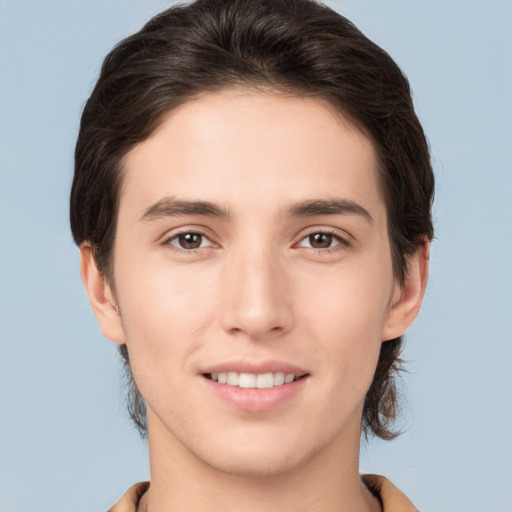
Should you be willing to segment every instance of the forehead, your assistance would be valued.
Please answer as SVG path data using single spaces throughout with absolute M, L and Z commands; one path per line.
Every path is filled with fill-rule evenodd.
M 323 100 L 244 89 L 235 89 L 214 93 L 207 93 L 182 105 L 169 113 L 150 137 L 135 147 L 124 159 L 123 184 L 120 201 L 120 210 L 130 204 L 130 210 L 142 213 L 147 205 L 166 195 L 189 199 L 204 199 L 235 208 L 252 204 L 260 209 L 267 206 L 279 207 L 284 204 L 301 201 L 309 197 L 322 198 L 329 196 L 345 197 L 365 203 L 382 203 L 377 173 L 377 158 L 372 142 L 330 104 Z

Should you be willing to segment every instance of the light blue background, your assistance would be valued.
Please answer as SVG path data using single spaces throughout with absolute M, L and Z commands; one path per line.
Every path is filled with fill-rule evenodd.
M 512 262 L 512 2 L 508 0 L 332 0 L 327 3 L 344 13 L 395 58 L 411 80 L 417 109 L 430 140 L 437 181 L 435 216 L 437 235 L 432 254 L 431 277 L 423 311 L 409 334 L 406 355 L 409 371 L 403 382 L 409 403 L 402 437 L 388 444 L 374 441 L 362 449 L 361 470 L 385 474 L 404 490 L 423 512 L 512 512 Z M 69 234 L 67 203 L 72 171 L 74 145 L 81 108 L 92 87 L 104 55 L 121 38 L 138 29 L 144 21 L 170 3 L 156 0 L 0 0 L 0 512 L 82 512 L 107 510 L 130 485 L 149 476 L 145 444 L 141 442 L 124 413 L 116 350 L 99 333 L 79 278 L 78 253 Z

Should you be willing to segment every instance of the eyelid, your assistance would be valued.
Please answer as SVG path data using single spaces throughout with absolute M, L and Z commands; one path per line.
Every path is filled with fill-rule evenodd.
M 161 237 L 161 245 L 168 246 L 177 251 L 191 253 L 200 250 L 220 246 L 213 239 L 214 237 L 205 229 L 199 226 L 184 226 L 172 230 Z M 325 234 L 330 235 L 336 238 L 339 243 L 327 248 L 319 248 L 309 247 L 309 249 L 319 252 L 327 252 L 338 247 L 343 248 L 351 246 L 353 242 L 352 237 L 345 231 L 333 227 L 317 226 L 313 226 L 299 234 L 298 241 L 293 244 L 294 247 L 308 247 L 299 245 L 308 237 L 315 234 Z M 205 247 L 199 247 L 195 249 L 186 249 L 170 243 L 179 236 L 189 234 L 197 234 L 208 240 L 209 244 Z
M 192 253 L 197 251 L 200 249 L 205 249 L 213 247 L 218 247 L 218 244 L 213 241 L 211 235 L 207 234 L 206 230 L 202 229 L 201 227 L 195 226 L 187 226 L 174 229 L 164 235 L 161 240 L 161 245 L 167 246 L 174 250 L 187 253 Z M 208 246 L 204 247 L 199 247 L 195 249 L 185 249 L 171 243 L 170 242 L 182 235 L 186 235 L 187 234 L 196 234 L 202 236 L 210 242 Z
M 327 227 L 313 226 L 315 227 L 308 228 L 306 232 L 301 233 L 298 241 L 293 245 L 300 247 L 306 247 L 300 245 L 303 241 L 312 235 L 317 234 L 325 234 L 330 235 L 336 238 L 339 243 L 333 246 L 326 248 L 320 248 L 308 247 L 314 251 L 323 252 L 327 252 L 330 250 L 335 250 L 336 247 L 347 247 L 351 246 L 353 242 L 352 238 L 349 234 L 342 230 L 335 228 L 331 227 Z

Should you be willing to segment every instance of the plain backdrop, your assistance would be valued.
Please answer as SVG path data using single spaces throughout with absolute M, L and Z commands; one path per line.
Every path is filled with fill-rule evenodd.
M 393 56 L 411 80 L 417 111 L 430 140 L 437 183 L 435 210 L 436 238 L 432 251 L 431 276 L 423 311 L 408 335 L 405 356 L 409 372 L 403 379 L 408 402 L 403 424 L 404 434 L 392 443 L 372 441 L 361 449 L 361 471 L 385 474 L 407 493 L 423 512 L 511 512 L 512 506 L 512 4 L 510 0 L 333 0 L 326 2 L 344 14 Z M 72 175 L 73 151 L 81 109 L 97 76 L 103 57 L 120 38 L 127 36 L 170 2 L 155 0 L 0 0 L 0 512 L 82 512 L 107 510 L 131 484 L 149 477 L 146 449 L 124 413 L 119 365 L 116 349 L 100 335 L 79 278 L 78 255 L 68 228 L 68 194 Z

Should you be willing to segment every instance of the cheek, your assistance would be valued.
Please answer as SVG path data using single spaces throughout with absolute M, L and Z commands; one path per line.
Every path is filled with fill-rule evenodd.
M 338 271 L 330 269 L 325 272 L 317 272 L 313 275 L 302 277 L 295 293 L 300 295 L 300 317 L 305 316 L 320 329 L 325 330 L 328 337 L 342 335 L 348 339 L 355 339 L 380 337 L 382 327 L 389 305 L 390 298 L 393 288 L 393 281 L 391 272 L 382 273 L 378 267 L 367 266 L 358 269 L 354 266 Z
M 123 286 L 118 290 L 126 340 L 131 360 L 133 373 L 145 374 L 147 368 L 167 374 L 167 378 L 186 364 L 189 354 L 198 349 L 205 337 L 204 332 L 214 312 L 212 308 L 212 287 L 209 283 L 199 279 L 193 273 L 186 271 L 171 272 L 163 266 L 153 265 L 142 268 L 136 265 L 132 267 L 142 269 L 135 273 L 122 273 L 122 268 L 119 269 L 119 276 Z
M 392 281 L 391 272 L 381 275 L 379 268 L 370 266 L 360 270 L 353 268 L 346 272 L 341 272 L 336 276 L 318 274 L 298 292 L 301 297 L 301 309 L 299 315 L 307 332 L 306 337 L 315 340 L 315 344 L 324 359 L 323 363 L 335 380 L 348 380 L 358 382 L 358 374 L 363 381 L 371 380 L 377 361 L 382 340 L 382 331 L 386 316 Z
M 206 338 L 205 329 L 212 312 L 209 307 L 208 291 L 181 273 L 176 276 L 170 276 L 154 266 L 135 275 L 125 276 L 123 287 L 119 292 L 121 311 L 132 373 L 138 389 L 150 408 L 165 415 L 179 415 L 179 411 L 188 407 L 193 397 L 190 387 L 182 376 L 190 373 L 191 354 L 200 350 Z

